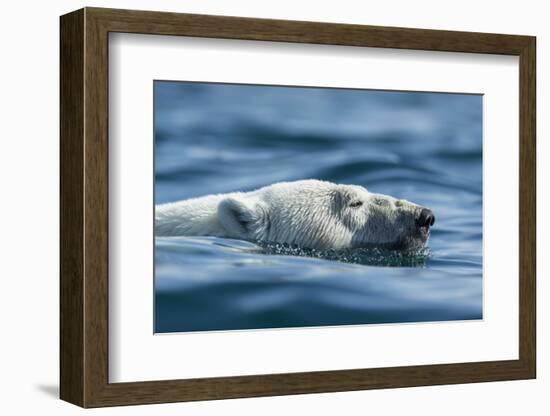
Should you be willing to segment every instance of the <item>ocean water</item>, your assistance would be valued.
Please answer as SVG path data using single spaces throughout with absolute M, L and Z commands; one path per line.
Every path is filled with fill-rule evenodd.
M 415 253 L 366 249 L 323 252 L 296 247 L 209 237 L 155 237 L 155 332 L 174 332 L 395 323 L 482 319 L 482 95 L 236 85 L 156 81 L 154 85 L 155 103 L 155 203 L 161 203 L 221 192 L 247 191 L 276 182 L 311 178 L 364 186 L 371 191 L 409 200 L 433 209 L 436 219 L 427 248 Z

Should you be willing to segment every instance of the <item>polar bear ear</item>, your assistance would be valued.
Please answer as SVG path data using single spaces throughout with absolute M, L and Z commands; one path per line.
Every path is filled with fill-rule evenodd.
M 258 223 L 261 219 L 261 213 L 255 202 L 247 200 L 243 198 L 227 197 L 218 204 L 218 217 L 222 225 L 231 236 L 238 237 L 251 237 L 254 233 Z

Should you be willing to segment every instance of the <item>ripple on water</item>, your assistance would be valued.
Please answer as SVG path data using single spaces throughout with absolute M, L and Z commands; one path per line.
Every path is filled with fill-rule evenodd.
M 377 266 L 410 267 L 423 267 L 430 256 L 430 250 L 426 247 L 414 250 L 392 250 L 380 248 L 365 248 L 343 249 L 337 250 L 333 249 L 323 250 L 310 249 L 286 244 L 258 242 L 265 254 L 286 255 L 305 257 L 310 257 L 341 262 L 347 263 Z

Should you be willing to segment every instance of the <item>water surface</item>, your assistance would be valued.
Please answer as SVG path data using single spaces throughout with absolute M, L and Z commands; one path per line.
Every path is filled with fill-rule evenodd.
M 478 95 L 256 86 L 156 81 L 155 87 L 155 200 L 161 203 L 214 193 L 251 190 L 276 182 L 311 178 L 364 186 L 372 191 L 406 199 L 431 208 L 437 219 L 427 248 L 421 252 L 405 253 L 378 250 L 318 251 L 273 244 L 269 245 L 211 237 L 156 237 L 155 242 L 155 332 L 168 332 L 461 320 L 482 319 L 482 97 Z

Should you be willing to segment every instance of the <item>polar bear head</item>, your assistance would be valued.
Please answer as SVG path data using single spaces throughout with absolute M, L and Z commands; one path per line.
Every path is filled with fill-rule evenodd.
M 220 200 L 217 211 L 219 220 L 229 236 L 251 240 L 291 244 L 314 249 L 335 249 L 365 247 L 383 247 L 395 249 L 410 249 L 423 247 L 429 236 L 429 231 L 435 220 L 433 213 L 428 209 L 410 202 L 385 195 L 372 193 L 362 186 L 350 185 L 342 185 L 316 180 L 299 181 L 279 183 L 248 193 L 230 194 Z

